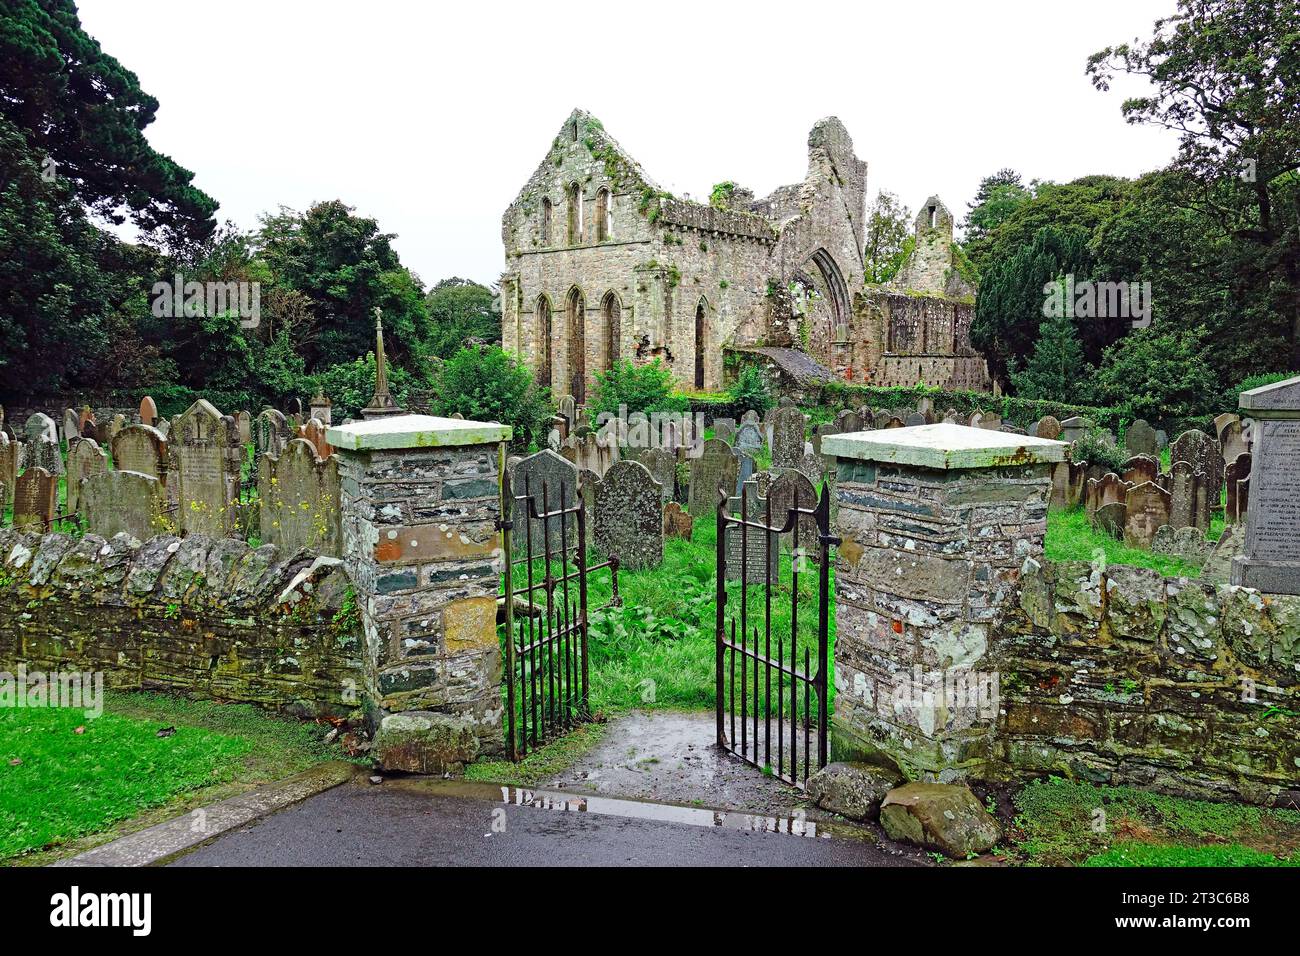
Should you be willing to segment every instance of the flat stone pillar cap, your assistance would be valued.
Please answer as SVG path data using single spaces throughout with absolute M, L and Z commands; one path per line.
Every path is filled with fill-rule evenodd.
M 897 464 L 937 470 L 994 468 L 1059 462 L 1063 460 L 1069 445 L 1065 442 L 946 423 L 836 434 L 824 436 L 821 448 L 823 455 L 844 459 Z
M 1239 407 L 1243 410 L 1252 412 L 1259 418 L 1300 418 L 1300 376 L 1243 392 L 1239 395 Z
M 327 427 L 326 442 L 340 450 L 353 451 L 410 449 L 490 444 L 509 440 L 512 436 L 512 428 L 503 425 L 424 415 L 408 414 L 355 422 L 345 425 Z

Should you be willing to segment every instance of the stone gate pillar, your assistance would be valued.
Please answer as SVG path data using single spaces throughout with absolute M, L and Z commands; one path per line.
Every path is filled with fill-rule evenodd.
M 988 756 L 997 714 L 999 675 L 981 666 L 989 655 L 993 624 L 1003 603 L 1012 595 L 1026 558 L 1042 559 L 1052 463 L 1064 459 L 1066 443 L 950 424 L 827 435 L 821 450 L 837 459 L 835 534 L 842 538 L 836 565 L 835 701 L 832 749 L 839 759 L 888 758 L 913 779 L 947 781 L 978 772 Z
M 429 774 L 458 769 L 479 754 L 503 749 L 499 646 L 495 621 L 498 586 L 499 444 L 511 437 L 511 429 L 502 425 L 416 415 L 395 415 L 327 429 L 327 440 L 339 453 L 344 560 L 353 581 L 367 644 L 367 701 L 376 733 L 372 754 L 382 768 Z

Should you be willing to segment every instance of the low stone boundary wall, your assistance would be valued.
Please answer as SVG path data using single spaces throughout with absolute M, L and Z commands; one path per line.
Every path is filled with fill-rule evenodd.
M 112 537 L 26 534 L 7 529 L 0 532 L 0 669 L 14 672 L 21 663 L 31 671 L 101 671 L 109 687 L 164 690 L 227 701 L 246 702 L 301 717 L 359 715 L 365 701 L 364 650 L 352 586 L 340 560 L 302 551 L 288 554 L 269 544 L 255 549 L 241 541 L 196 535 L 188 537 L 160 536 L 143 543 L 123 533 Z
M 1163 577 L 1155 571 L 1125 567 L 1098 568 L 1083 562 L 1045 563 L 1030 560 L 1022 573 L 1018 600 L 1008 606 L 996 630 L 988 666 L 1001 672 L 1001 705 L 992 754 L 995 773 L 1014 774 L 1049 772 L 1105 783 L 1128 783 L 1170 792 L 1264 804 L 1291 804 L 1300 797 L 1300 596 L 1268 595 L 1251 589 Z

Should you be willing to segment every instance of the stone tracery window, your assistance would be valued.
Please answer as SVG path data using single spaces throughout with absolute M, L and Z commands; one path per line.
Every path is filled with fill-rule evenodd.
M 543 198 L 541 209 L 541 239 L 542 245 L 548 246 L 552 244 L 553 216 L 553 204 L 549 198 Z
M 552 326 L 551 309 L 549 301 L 544 294 L 537 299 L 536 310 L 539 355 L 538 384 L 549 389 L 552 382 Z
M 583 231 L 583 198 L 580 185 L 575 182 L 570 185 L 568 189 L 568 245 L 576 245 L 581 243 Z
M 606 187 L 602 187 L 598 192 L 596 198 L 595 223 L 597 241 L 603 241 L 611 237 L 612 231 L 612 207 L 610 190 Z

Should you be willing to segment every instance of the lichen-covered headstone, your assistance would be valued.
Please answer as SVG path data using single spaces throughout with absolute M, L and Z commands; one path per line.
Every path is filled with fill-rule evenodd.
M 777 523 L 773 513 L 773 525 L 767 525 L 768 499 L 763 493 L 770 487 L 771 479 L 766 473 L 760 473 L 742 485 L 742 494 L 728 502 L 728 511 L 737 516 L 743 515 L 748 523 L 743 525 L 728 523 L 725 530 L 726 580 L 743 580 L 747 584 L 761 583 L 767 580 L 776 581 L 778 576 L 780 545 L 777 535 L 766 530 Z
M 776 408 L 771 417 L 771 443 L 772 465 L 775 469 L 796 468 L 802 458 L 805 442 L 805 432 L 806 420 L 804 414 L 796 407 Z
M 13 529 L 23 529 L 41 532 L 57 513 L 58 478 L 42 467 L 29 467 L 17 478 L 14 502 Z
M 18 461 L 20 447 L 17 442 L 11 441 L 6 433 L 0 432 L 0 516 L 14 497 L 16 480 L 18 475 Z
M 86 480 L 82 487 L 81 512 L 88 534 L 96 534 L 108 540 L 122 531 L 142 541 L 159 534 L 174 533 L 174 523 L 167 513 L 167 501 L 163 484 L 155 477 L 131 471 L 116 470 L 102 473 Z
M 201 398 L 173 423 L 173 435 L 169 445 L 175 454 L 177 500 L 179 505 L 178 523 L 183 532 L 207 534 L 216 537 L 230 536 L 237 527 L 236 503 L 238 498 L 242 449 L 229 423 L 210 403 Z
M 595 489 L 594 541 L 597 552 L 608 556 L 617 555 L 621 568 L 638 569 L 657 567 L 663 560 L 663 506 L 660 486 L 641 463 L 634 462 L 618 462 L 610 467 Z
M 664 500 L 672 499 L 674 491 L 677 462 L 675 456 L 663 449 L 657 448 L 643 450 L 637 460 L 644 465 L 655 481 L 659 482 Z
M 1225 468 L 1226 499 L 1225 504 L 1225 523 L 1229 525 L 1240 523 L 1246 517 L 1245 496 L 1241 491 L 1249 479 L 1252 468 L 1252 455 L 1248 452 L 1243 452 Z
M 736 423 L 734 419 L 728 418 L 715 418 L 713 422 L 713 426 L 715 437 L 721 440 L 730 441 L 734 436 L 736 429 Z
M 737 431 L 732 443 L 736 450 L 742 452 L 755 452 L 765 448 L 765 441 L 758 425 L 748 422 L 743 422 Z
M 1129 425 L 1125 431 L 1125 446 L 1130 456 L 1147 456 L 1158 459 L 1160 449 L 1156 431 L 1144 419 L 1137 419 Z
M 264 455 L 278 456 L 293 437 L 292 430 L 284 414 L 275 409 L 267 408 L 262 411 L 252 423 L 253 439 L 256 455 L 259 460 Z
M 163 481 L 166 477 L 167 463 L 166 441 L 158 429 L 145 425 L 127 425 L 115 436 L 110 444 L 110 452 L 116 469 L 140 473 Z
M 342 544 L 339 475 L 335 458 L 321 459 L 307 440 L 298 439 L 289 442 L 281 456 L 263 456 L 259 470 L 260 529 L 262 543 L 274 543 L 289 554 L 302 547 L 327 556 L 342 556 Z
M 1159 473 L 1159 463 L 1155 458 L 1147 455 L 1135 455 L 1124 463 L 1121 470 L 1121 476 L 1124 481 L 1134 484 L 1156 481 Z
M 60 448 L 58 430 L 53 420 L 43 413 L 37 412 L 28 418 L 24 428 L 25 443 L 24 454 L 24 467 L 29 468 L 43 468 L 56 477 L 63 475 L 65 470 Z
M 79 513 L 81 481 L 107 471 L 107 456 L 96 441 L 84 439 L 74 444 L 69 452 L 66 485 L 66 509 L 68 514 Z
M 696 518 L 714 515 L 718 506 L 720 493 L 731 494 L 734 490 L 737 478 L 738 458 L 726 443 L 716 438 L 705 442 L 700 457 L 690 460 L 689 465 L 690 480 L 687 507 L 689 513 Z M 741 428 L 741 434 L 748 428 L 756 430 L 756 426 L 746 425 Z
M 800 553 L 809 561 L 816 561 L 820 550 L 818 529 L 816 519 L 809 515 L 794 514 L 794 509 L 816 510 L 818 502 L 817 493 L 812 481 L 799 471 L 786 471 L 781 473 L 772 481 L 768 494 L 771 505 L 773 526 L 783 527 L 790 522 L 794 522 L 791 532 L 781 536 L 780 543 L 783 548 Z
M 512 501 L 513 523 L 511 549 L 515 556 L 544 554 L 549 533 L 549 547 L 553 552 L 572 544 L 576 535 L 576 516 L 572 514 L 562 518 L 558 513 L 547 522 L 530 517 L 532 513 L 553 513 L 577 505 L 579 469 L 571 462 L 549 450 L 543 450 L 520 461 L 511 471 L 511 484 L 514 499 L 529 496 L 528 500 Z M 527 540 L 531 530 L 531 549 Z M 567 533 L 562 540 L 562 527 Z
M 1171 506 L 1171 495 L 1151 481 L 1146 481 L 1129 489 L 1125 504 L 1125 521 L 1123 535 L 1126 546 L 1149 549 L 1156 534 L 1162 526 L 1168 526 Z
M 1221 492 L 1225 462 L 1216 440 L 1200 430 L 1192 429 L 1179 434 L 1171 446 L 1171 462 L 1185 461 L 1192 465 L 1194 470 L 1203 473 L 1208 484 L 1208 493 L 1217 507 Z

